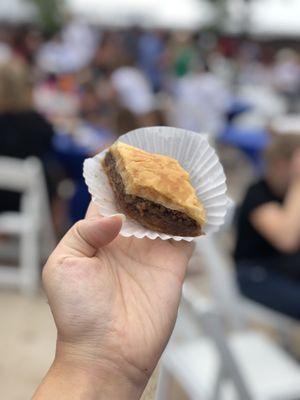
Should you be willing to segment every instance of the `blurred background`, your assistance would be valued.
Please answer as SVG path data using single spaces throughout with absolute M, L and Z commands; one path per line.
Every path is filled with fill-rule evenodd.
M 149 399 L 166 400 L 203 399 L 300 399 L 300 350 L 298 336 L 300 313 L 300 12 L 300 0 L 109 0 L 0 0 L 0 285 L 0 376 L 1 398 L 11 400 L 29 398 L 52 360 L 55 342 L 55 328 L 39 283 L 42 265 L 57 241 L 72 224 L 84 216 L 90 197 L 82 177 L 82 161 L 112 144 L 120 135 L 139 127 L 163 125 L 183 128 L 207 134 L 218 153 L 226 173 L 231 205 L 223 232 L 199 240 L 189 269 L 177 326 L 160 368 L 151 381 L 144 396 Z

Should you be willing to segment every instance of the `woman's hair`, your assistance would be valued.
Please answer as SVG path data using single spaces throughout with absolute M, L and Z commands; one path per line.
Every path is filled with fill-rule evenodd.
M 5 112 L 24 111 L 30 109 L 32 104 L 31 89 L 32 89 L 29 77 L 29 72 L 26 65 L 18 59 L 11 59 L 10 60 L 0 64 L 0 112 Z
M 271 165 L 275 161 L 279 159 L 289 161 L 297 149 L 300 149 L 300 131 L 299 134 L 279 134 L 273 137 L 269 145 L 265 151 L 265 158 L 267 165 Z

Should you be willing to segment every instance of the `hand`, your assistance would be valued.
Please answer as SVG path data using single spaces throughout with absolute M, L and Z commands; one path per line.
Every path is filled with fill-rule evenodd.
M 192 253 L 192 246 L 186 242 L 179 242 L 118 237 L 122 222 L 122 217 L 100 218 L 96 205 L 92 204 L 85 220 L 79 222 L 67 233 L 48 260 L 43 273 L 44 284 L 58 332 L 56 357 L 52 368 L 58 377 L 65 370 L 73 370 L 81 377 L 79 370 L 88 371 L 87 375 L 93 376 L 93 386 L 107 389 L 106 399 L 132 399 L 139 398 L 169 339 L 175 322 L 188 260 Z M 74 394 L 70 394 L 70 398 L 75 399 Z M 113 387 L 108 387 L 110 380 Z
M 291 161 L 290 167 L 290 171 L 292 179 L 295 179 L 300 180 L 300 150 L 297 150 L 294 154 Z

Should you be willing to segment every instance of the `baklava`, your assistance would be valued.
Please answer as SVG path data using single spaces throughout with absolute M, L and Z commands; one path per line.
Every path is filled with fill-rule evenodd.
M 176 236 L 197 236 L 201 235 L 205 221 L 205 209 L 197 197 L 196 192 L 191 183 L 188 172 L 183 169 L 178 161 L 170 157 L 158 154 L 153 154 L 121 142 L 116 142 L 107 152 L 103 161 L 103 166 L 115 195 L 119 208 L 126 215 L 135 220 L 148 229 Z

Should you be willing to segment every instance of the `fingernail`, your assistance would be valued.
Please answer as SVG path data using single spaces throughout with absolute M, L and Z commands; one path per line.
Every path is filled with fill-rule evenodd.
M 116 216 L 121 218 L 122 219 L 122 223 L 124 223 L 126 221 L 126 217 L 125 215 L 121 213 L 116 213 L 118 214 L 114 214 L 110 216 L 110 218 L 115 217 L 116 217 Z

